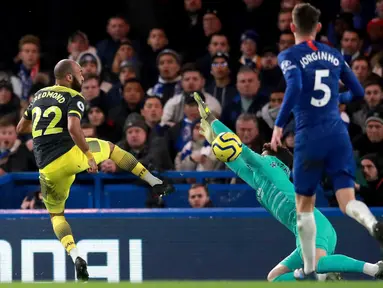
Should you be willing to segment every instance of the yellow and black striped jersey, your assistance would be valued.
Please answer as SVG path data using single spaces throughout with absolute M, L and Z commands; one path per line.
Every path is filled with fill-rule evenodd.
M 56 85 L 44 88 L 35 93 L 33 100 L 25 112 L 23 117 L 28 120 L 32 120 L 32 133 L 34 150 L 37 166 L 41 169 L 70 150 L 75 144 L 68 131 L 68 117 L 74 116 L 81 119 L 84 113 L 85 101 L 83 96 L 78 92 L 72 89 L 62 86 Z

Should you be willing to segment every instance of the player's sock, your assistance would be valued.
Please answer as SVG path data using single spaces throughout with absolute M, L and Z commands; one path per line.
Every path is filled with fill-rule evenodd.
M 126 151 L 115 145 L 112 153 L 111 154 L 110 159 L 114 161 L 118 167 L 122 169 L 130 172 L 139 177 L 145 181 L 150 185 L 153 186 L 157 184 L 162 184 L 161 180 L 151 174 L 133 155 Z
M 371 235 L 373 232 L 373 227 L 377 222 L 376 218 L 374 216 L 369 209 L 366 204 L 360 201 L 356 200 L 352 200 L 347 203 L 346 208 L 346 214 L 367 228 Z
M 323 281 L 321 282 L 326 281 L 327 275 L 326 273 L 322 274 L 323 273 L 319 274 L 319 272 L 317 275 L 318 281 Z
M 78 257 L 78 252 L 75 243 L 70 226 L 66 220 L 64 216 L 53 216 L 51 220 L 53 227 L 53 229 L 57 237 L 60 241 L 69 255 L 71 255 L 71 256 L 74 262 L 75 260 L 74 256 Z M 75 249 L 74 253 L 72 251 Z
M 75 262 L 77 258 L 78 256 L 79 258 L 79 253 L 77 247 L 72 248 L 69 252 L 69 256 L 70 255 L 74 263 L 75 263 Z
M 332 255 L 326 256 L 320 258 L 317 265 L 317 273 L 338 272 L 346 272 L 363 273 L 373 277 L 375 276 L 379 269 L 379 266 L 376 264 L 367 263 L 363 261 L 360 261 L 344 255 Z
M 305 212 L 301 213 L 297 213 L 297 222 L 298 232 L 301 244 L 303 260 L 304 260 L 304 273 L 307 274 L 312 273 L 315 269 L 315 254 L 316 246 L 315 248 L 316 231 L 316 227 L 315 220 L 313 212 Z

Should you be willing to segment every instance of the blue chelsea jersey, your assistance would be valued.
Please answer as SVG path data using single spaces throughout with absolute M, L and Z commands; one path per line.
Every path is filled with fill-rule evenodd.
M 333 48 L 321 43 L 313 41 L 307 41 L 296 45 L 282 52 L 278 56 L 278 62 L 285 78 L 287 87 L 281 109 L 276 121 L 276 126 L 281 127 L 285 126 L 292 111 L 295 117 L 297 133 L 306 128 L 319 127 L 324 127 L 327 125 L 341 127 L 340 129 L 344 129 L 344 125 L 337 125 L 342 122 L 338 106 L 340 101 L 344 102 L 351 100 L 352 96 L 357 97 L 364 97 L 364 91 L 360 83 L 343 58 L 340 52 Z M 344 93 L 339 93 L 339 81 L 340 79 L 351 92 Z M 342 101 L 342 94 L 343 94 L 343 99 L 347 100 Z

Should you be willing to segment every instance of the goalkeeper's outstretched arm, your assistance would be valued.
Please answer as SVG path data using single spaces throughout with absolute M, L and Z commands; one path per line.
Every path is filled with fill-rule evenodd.
M 261 155 L 260 155 L 249 148 L 244 144 L 242 144 L 242 155 L 245 162 L 251 165 L 261 165 L 262 158 Z M 233 132 L 226 126 L 220 121 L 217 118 L 211 125 L 213 132 L 217 135 L 223 132 Z
M 204 103 L 202 99 L 196 91 L 193 95 L 195 100 L 198 104 L 198 109 L 202 118 L 201 122 L 205 137 L 210 143 L 215 139 L 216 135 L 225 132 L 229 132 L 234 133 L 234 132 L 217 119 L 206 104 Z M 253 165 L 262 165 L 262 157 L 257 153 L 253 151 L 243 144 L 243 148 L 242 153 L 243 158 L 248 164 Z

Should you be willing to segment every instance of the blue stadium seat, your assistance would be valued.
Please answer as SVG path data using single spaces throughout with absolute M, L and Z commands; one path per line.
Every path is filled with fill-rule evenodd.
M 66 202 L 66 208 L 72 209 L 89 208 L 93 208 L 94 206 L 94 189 L 93 185 L 86 185 L 74 184 L 71 188 L 70 196 L 68 198 Z
M 246 184 L 230 184 L 232 185 L 224 184 L 209 184 L 208 186 L 210 197 L 213 203 L 214 204 L 220 207 L 258 207 L 260 206 L 256 198 L 255 191 L 251 187 Z M 188 191 L 191 185 L 187 184 L 175 184 L 176 192 L 170 195 L 164 197 L 165 202 L 167 207 L 172 208 L 185 208 L 190 207 L 188 201 Z
M 189 184 L 178 184 L 174 185 L 176 190 L 175 192 L 163 198 L 166 204 L 166 207 L 171 208 L 188 208 L 190 207 L 188 201 L 188 191 L 191 185 Z
M 260 205 L 256 198 L 256 194 L 254 190 L 246 184 L 209 184 L 208 187 L 211 199 L 213 203 L 219 203 L 219 207 L 259 207 Z
M 144 208 L 147 198 L 148 186 L 137 186 L 132 184 L 108 184 L 112 181 L 119 183 L 119 179 L 135 179 L 131 174 L 108 174 L 100 173 L 91 175 L 91 174 L 84 173 L 77 176 L 77 180 L 72 187 L 71 194 L 67 201 L 66 208 Z M 25 196 L 30 192 L 37 191 L 39 188 L 38 173 L 11 173 L 0 177 L 0 209 L 15 209 L 19 208 Z M 211 199 L 215 207 L 259 207 L 255 192 L 251 187 L 246 184 L 209 184 L 208 186 Z M 222 171 L 194 172 L 189 171 L 181 172 L 172 171 L 166 172 L 160 177 L 165 177 L 177 179 L 196 178 L 198 183 L 210 178 L 231 178 L 236 176 L 232 173 L 226 173 L 229 171 Z M 191 184 L 175 184 L 176 192 L 164 198 L 167 207 L 172 208 L 183 208 L 190 207 L 188 201 L 188 191 Z M 322 187 L 318 187 L 316 207 L 328 207 L 326 195 L 323 191 Z
M 20 209 L 22 202 L 27 195 L 32 192 L 36 192 L 40 190 L 40 186 L 38 185 L 15 185 L 12 190 L 8 191 L 9 192 L 1 193 L 3 198 L 4 196 L 6 199 L 5 203 L 2 203 L 1 208 L 4 209 Z M 3 187 L 2 185 L 2 189 L 6 190 Z M 4 202 L 2 201 L 0 200 L 0 202 Z
M 110 185 L 104 185 L 103 193 L 102 191 L 101 196 L 101 208 L 145 208 L 145 202 L 147 198 L 147 193 L 148 191 L 146 187 L 142 187 L 134 185 L 126 184 L 108 184 Z

